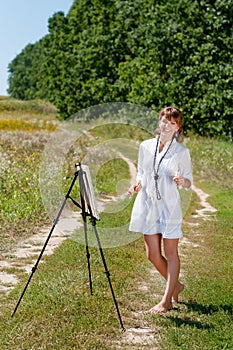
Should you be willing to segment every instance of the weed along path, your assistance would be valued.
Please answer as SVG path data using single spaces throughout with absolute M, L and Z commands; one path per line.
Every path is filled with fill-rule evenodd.
M 13 273 L 8 271 L 18 270 L 19 271 L 30 273 L 34 264 L 37 260 L 49 234 L 51 227 L 49 226 L 43 228 L 37 233 L 18 243 L 11 251 L 4 254 L 2 260 L 0 260 L 0 292 L 7 294 L 12 290 L 19 281 L 17 276 Z M 67 239 L 74 230 L 79 228 L 82 224 L 78 214 L 73 213 L 71 217 L 61 218 L 53 232 L 46 246 L 43 256 L 49 255 L 53 253 L 56 248 L 66 239 Z
M 45 227 L 36 234 L 20 242 L 9 252 L 5 253 L 0 261 L 0 293 L 8 294 L 16 285 L 19 281 L 20 271 L 30 273 L 44 245 L 50 231 L 51 227 Z M 149 346 L 154 344 L 156 330 L 149 327 L 146 320 L 144 320 L 143 312 L 139 310 L 140 311 L 132 312 L 132 316 L 130 324 L 141 324 L 134 328 L 128 328 L 122 335 L 116 344 L 116 349 L 124 347 L 126 349 L 132 346 Z M 70 217 L 60 218 L 60 219 L 52 234 L 43 255 L 48 255 L 53 254 L 54 250 L 65 240 L 67 239 L 74 230 L 83 226 L 80 213 L 74 213 Z M 192 190 L 195 192 L 199 199 L 200 207 L 193 216 L 194 218 L 209 219 L 217 211 L 207 202 L 208 195 L 200 189 L 193 186 Z M 130 181 L 131 186 L 136 178 L 136 168 L 133 161 L 119 153 L 119 156 L 129 165 Z M 117 197 L 106 199 L 97 203 L 97 207 L 103 211 L 104 207 L 112 201 L 116 202 L 118 199 L 122 199 L 122 196 L 127 196 L 126 192 Z M 145 291 L 151 297 L 146 281 L 143 283 L 138 284 L 138 289 Z M 194 244 L 185 238 L 181 241 L 181 245 L 190 245 Z M 155 278 L 155 271 L 151 269 L 148 274 L 149 278 Z M 199 223 L 190 223 L 190 225 L 196 225 Z M 14 273 L 13 271 L 19 271 Z

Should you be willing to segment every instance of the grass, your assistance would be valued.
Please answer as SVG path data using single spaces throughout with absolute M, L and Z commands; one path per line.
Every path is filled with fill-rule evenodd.
M 15 316 L 10 317 L 29 275 L 19 272 L 20 282 L 10 294 L 2 297 L 0 324 L 0 349 L 57 349 L 157 349 L 210 350 L 233 349 L 232 322 L 232 196 L 232 143 L 191 136 L 185 140 L 191 151 L 195 184 L 211 195 L 207 200 L 219 211 L 208 220 L 191 217 L 199 206 L 197 197 L 193 194 L 191 204 L 184 220 L 184 235 L 190 244 L 181 243 L 180 248 L 182 268 L 181 275 L 186 287 L 182 295 L 182 302 L 168 314 L 163 316 L 140 314 L 140 310 L 146 310 L 161 297 L 165 282 L 156 274 L 152 273 L 151 266 L 145 257 L 143 238 L 117 248 L 103 249 L 125 328 L 149 327 L 153 332 L 153 340 L 148 344 L 133 344 L 122 333 L 98 248 L 90 247 L 94 295 L 90 296 L 85 246 L 72 239 L 65 240 L 52 256 L 44 257 L 45 263 L 40 264 L 32 280 Z M 6 253 L 12 243 L 33 232 L 37 225 L 43 225 L 47 220 L 41 201 L 38 186 L 37 170 L 40 162 L 40 156 L 50 131 L 34 129 L 26 132 L 9 130 L 1 133 L 1 178 L 8 181 L 1 181 L 1 226 L 1 251 Z M 124 162 L 110 161 L 99 175 L 99 190 L 106 194 L 115 194 L 114 181 L 119 181 L 127 176 L 127 167 Z M 129 218 L 133 201 L 117 214 L 104 214 L 96 227 L 120 225 L 125 225 Z M 90 147 L 107 134 L 98 128 L 92 131 L 95 140 L 88 140 Z M 118 126 L 120 135 L 127 135 L 127 129 Z M 114 131 L 108 125 L 108 137 L 113 137 Z M 137 131 L 130 130 L 130 137 L 136 137 Z M 84 154 L 86 147 L 81 139 L 83 146 L 79 154 Z M 122 172 L 122 176 L 112 180 L 116 173 Z M 147 135 L 139 134 L 139 141 Z M 199 226 L 189 226 L 190 222 Z M 109 175 L 105 180 L 104 173 Z
M 199 220 L 199 226 L 193 228 L 185 227 L 185 236 L 199 247 L 195 250 L 186 255 L 184 260 L 185 268 L 185 280 L 187 287 L 184 296 L 185 301 L 178 311 L 172 311 L 169 317 L 166 317 L 163 323 L 167 330 L 164 340 L 164 347 L 169 349 L 169 344 L 173 344 L 172 349 L 231 349 L 233 345 L 233 340 L 231 327 L 232 317 L 232 233 L 233 229 L 231 217 L 233 208 L 233 194 L 230 174 L 232 170 L 232 144 L 201 138 L 192 138 L 189 143 L 191 150 L 196 181 L 200 187 L 210 194 L 208 201 L 218 210 L 215 217 L 211 217 L 208 221 Z
M 25 118 L 30 119 L 38 117 L 41 119 L 54 119 L 57 115 L 57 111 L 55 107 L 51 104 L 43 101 L 37 100 L 23 101 L 19 100 L 6 96 L 0 96 L 0 117 L 4 116 L 9 118 L 13 116 L 22 119 L 22 114 L 24 120 Z
M 221 218 L 218 213 L 216 218 L 208 221 L 200 222 L 199 226 L 191 231 L 186 228 L 186 236 L 198 245 L 198 249 L 186 256 L 183 263 L 185 266 L 185 280 L 187 288 L 184 294 L 185 301 L 178 311 L 172 311 L 170 316 L 166 318 L 165 324 L 168 330 L 165 341 L 167 345 L 172 342 L 174 349 L 231 349 L 233 343 L 232 333 L 230 325 L 232 321 L 232 280 L 230 271 L 232 271 L 232 260 L 230 247 L 232 247 L 232 236 L 229 238 L 232 233 L 231 223 L 228 221 L 226 233 L 226 217 Z M 227 202 L 229 208 L 228 215 L 232 210 L 232 200 Z M 212 205 L 219 209 L 219 207 L 212 196 L 211 199 Z M 226 201 L 227 197 L 223 196 L 221 198 Z
M 117 184 L 121 179 L 125 179 L 129 177 L 128 169 L 127 168 L 125 163 L 126 162 L 121 159 L 117 158 L 119 159 L 114 159 L 109 161 L 103 165 L 98 173 L 96 181 L 97 183 L 97 191 L 101 193 L 101 194 L 116 195 L 117 193 L 115 184 Z M 108 175 L 107 180 L 106 177 L 106 172 Z
M 7 245 L 17 240 L 24 235 L 33 233 L 35 226 L 40 225 L 46 222 L 46 215 L 40 196 L 38 172 L 34 170 L 39 167 L 41 154 L 45 143 L 49 136 L 48 132 L 41 131 L 31 132 L 23 132 L 0 131 L 0 147 L 1 157 L 0 162 L 1 166 L 0 177 L 0 217 L 1 235 L 5 238 L 5 242 L 1 241 L 1 250 Z
M 91 257 L 93 280 L 94 295 L 90 296 L 84 247 L 68 240 L 58 249 L 55 255 L 47 259 L 46 265 L 42 265 L 35 277 L 29 290 L 18 312 L 12 320 L 10 316 L 11 309 L 6 310 L 5 319 L 7 325 L 4 331 L 5 345 L 2 349 L 7 349 L 19 344 L 19 348 L 48 349 L 76 349 L 108 349 L 114 336 L 116 339 L 119 335 L 119 326 L 117 316 L 99 255 L 98 250 L 91 248 Z M 128 249 L 108 250 L 105 255 L 108 263 L 108 267 L 111 272 L 112 280 L 116 295 L 124 295 L 118 300 L 120 309 L 128 302 L 125 292 L 134 282 L 134 276 L 132 269 L 138 255 L 134 256 L 133 252 L 136 248 L 134 243 L 129 254 Z M 10 299 L 12 303 L 22 289 L 16 288 Z M 14 326 L 14 336 L 7 337 L 8 330 Z M 118 273 L 114 272 L 116 265 Z M 123 317 L 129 313 L 127 310 Z
M 40 121 L 36 120 L 24 120 L 17 118 L 1 118 L 0 121 L 0 130 L 9 131 L 18 131 L 18 130 L 31 132 L 35 131 L 44 130 L 51 131 L 55 131 L 56 129 L 56 124 L 53 122 L 48 122 L 44 120 Z

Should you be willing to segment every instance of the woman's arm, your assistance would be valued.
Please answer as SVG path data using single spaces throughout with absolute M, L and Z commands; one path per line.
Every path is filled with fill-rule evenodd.
M 181 156 L 180 154 L 179 161 L 180 176 L 175 176 L 173 179 L 179 187 L 180 186 L 181 186 L 187 189 L 188 189 L 191 187 L 193 179 L 192 174 L 192 167 L 190 154 L 188 149 L 185 149 L 185 150 Z
M 138 169 L 137 173 L 136 182 L 128 191 L 129 195 L 133 195 L 134 193 L 138 193 L 142 187 L 142 183 L 143 169 L 143 150 L 142 143 L 139 148 L 138 159 L 138 164 L 137 169 Z

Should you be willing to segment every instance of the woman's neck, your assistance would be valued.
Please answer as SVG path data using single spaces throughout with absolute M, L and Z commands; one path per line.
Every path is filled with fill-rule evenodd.
M 163 150 L 164 146 L 164 145 L 160 140 L 159 149 L 159 153 Z

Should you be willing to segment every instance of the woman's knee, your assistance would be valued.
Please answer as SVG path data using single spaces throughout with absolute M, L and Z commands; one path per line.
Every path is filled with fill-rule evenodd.
M 154 265 L 160 264 L 161 260 L 163 260 L 163 257 L 160 251 L 152 250 L 147 250 L 147 257 L 150 262 Z
M 179 260 L 178 247 L 178 240 L 164 240 L 164 252 L 165 256 L 168 261 L 171 260 Z
M 170 251 L 165 251 L 165 256 L 167 261 L 179 261 L 179 255 L 177 250 L 172 251 L 168 250 Z

